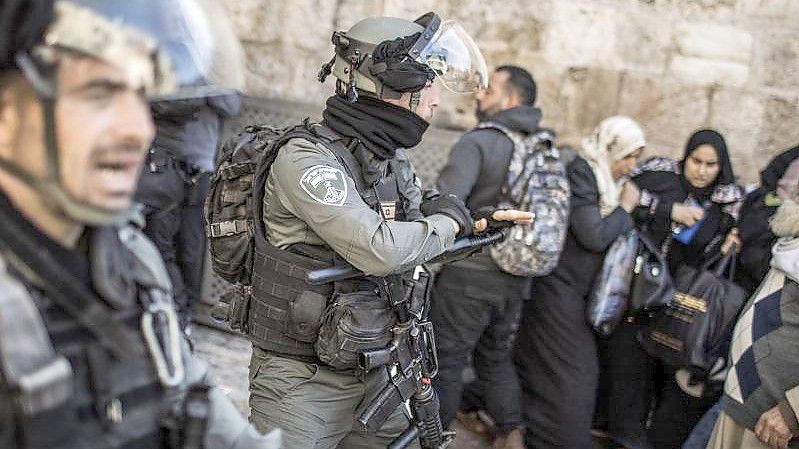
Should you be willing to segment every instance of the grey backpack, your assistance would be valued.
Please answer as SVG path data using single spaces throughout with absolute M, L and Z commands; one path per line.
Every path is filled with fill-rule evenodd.
M 505 183 L 502 188 L 498 207 L 516 209 L 533 212 L 536 218 L 532 226 L 512 226 L 503 241 L 490 247 L 490 254 L 495 263 L 505 272 L 519 276 L 542 276 L 551 272 L 557 264 L 564 242 L 568 225 L 570 189 L 565 167 L 575 157 L 573 152 L 560 152 L 555 145 L 555 134 L 548 130 L 542 130 L 526 136 L 493 122 L 483 122 L 477 127 L 497 129 L 510 138 L 514 145 Z

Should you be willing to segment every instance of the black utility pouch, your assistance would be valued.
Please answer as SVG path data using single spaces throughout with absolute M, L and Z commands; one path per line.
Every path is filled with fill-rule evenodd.
M 327 297 L 313 291 L 305 290 L 300 293 L 289 305 L 289 319 L 287 325 L 286 334 L 300 341 L 308 343 L 312 343 L 316 341 L 327 301 Z
M 249 314 L 251 294 L 248 290 L 238 290 L 231 302 L 230 315 L 229 324 L 232 330 L 243 332 L 247 332 L 247 325 Z
M 229 290 L 222 295 L 211 311 L 211 316 L 214 320 L 227 323 L 231 330 L 242 332 L 247 332 L 247 321 L 249 316 L 250 300 L 251 293 L 249 287 L 243 287 L 239 288 L 234 288 Z
M 397 323 L 396 315 L 387 300 L 371 292 L 337 293 L 325 311 L 318 337 L 315 344 L 317 355 L 320 360 L 336 369 L 347 370 L 357 368 L 358 356 L 361 352 L 385 348 L 393 338 L 392 329 Z

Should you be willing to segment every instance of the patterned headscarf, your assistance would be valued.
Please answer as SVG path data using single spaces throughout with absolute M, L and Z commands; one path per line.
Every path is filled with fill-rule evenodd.
M 584 138 L 579 153 L 586 160 L 593 170 L 597 183 L 600 200 L 600 210 L 603 217 L 609 214 L 618 206 L 622 183 L 613 179 L 611 168 L 615 162 L 621 160 L 646 145 L 644 133 L 638 124 L 627 116 L 614 116 L 604 120 L 596 127 L 591 136 Z

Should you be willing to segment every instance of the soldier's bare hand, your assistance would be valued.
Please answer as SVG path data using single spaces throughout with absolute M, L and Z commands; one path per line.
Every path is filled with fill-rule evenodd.
M 755 435 L 764 443 L 773 449 L 787 449 L 790 441 L 793 436 L 783 416 L 778 407 L 774 407 L 761 415 L 755 427 Z

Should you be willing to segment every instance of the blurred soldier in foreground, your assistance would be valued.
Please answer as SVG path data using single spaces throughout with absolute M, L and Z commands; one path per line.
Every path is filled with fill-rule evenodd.
M 0 223 L 0 417 L 0 448 L 251 448 L 280 449 L 280 432 L 262 436 L 245 422 L 219 388 L 214 387 L 204 364 L 192 355 L 179 329 L 172 301 L 169 279 L 157 251 L 132 222 L 131 202 L 142 163 L 154 132 L 146 97 L 207 94 L 174 90 L 199 80 L 204 64 L 195 38 L 208 38 L 199 28 L 205 20 L 190 1 L 38 0 L 4 0 L 0 5 Z

